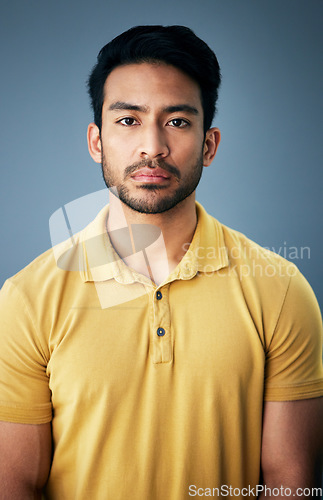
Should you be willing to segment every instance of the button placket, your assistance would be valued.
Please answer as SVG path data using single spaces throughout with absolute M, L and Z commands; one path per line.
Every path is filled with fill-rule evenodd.
M 166 333 L 164 328 L 162 327 L 158 327 L 157 330 L 157 334 L 159 337 L 163 337 L 165 334 Z M 156 300 L 159 301 L 161 300 L 163 296 L 161 291 L 159 290 L 157 290 L 156 293 Z
M 153 321 L 151 335 L 152 333 L 152 355 L 154 363 L 159 363 L 170 362 L 172 359 L 172 341 L 170 329 L 170 311 L 168 299 L 169 284 L 163 286 L 161 290 L 156 290 L 153 296 Z

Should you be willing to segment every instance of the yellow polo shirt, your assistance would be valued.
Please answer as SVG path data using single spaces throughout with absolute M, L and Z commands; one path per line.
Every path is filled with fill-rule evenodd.
M 322 336 L 320 311 L 311 288 L 295 266 L 277 255 L 260 247 L 241 234 L 222 225 L 197 204 L 198 222 L 194 237 L 182 261 L 158 288 L 147 278 L 131 270 L 116 255 L 106 233 L 107 208 L 100 212 L 95 221 L 68 242 L 43 254 L 5 284 L 0 294 L 0 419 L 13 422 L 44 423 L 52 420 L 55 453 L 45 498 L 59 500 L 187 500 L 194 488 L 219 488 L 223 485 L 241 489 L 259 484 L 263 400 L 279 401 L 312 398 L 323 395 Z

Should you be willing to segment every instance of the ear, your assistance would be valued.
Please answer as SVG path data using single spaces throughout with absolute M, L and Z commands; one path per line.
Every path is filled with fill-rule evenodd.
M 209 129 L 206 133 L 203 150 L 203 165 L 205 166 L 209 166 L 213 160 L 217 151 L 218 146 L 220 142 L 221 138 L 220 130 L 218 128 L 214 127 Z
M 100 132 L 98 126 L 94 123 L 90 123 L 88 127 L 87 134 L 88 149 L 91 156 L 93 160 L 97 163 L 101 163 L 102 157 L 102 149 L 100 136 Z

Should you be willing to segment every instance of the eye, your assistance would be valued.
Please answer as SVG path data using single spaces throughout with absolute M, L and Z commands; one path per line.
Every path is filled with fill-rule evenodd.
M 182 128 L 186 127 L 190 125 L 188 121 L 181 118 L 175 118 L 171 120 L 167 123 L 172 127 L 177 128 Z
M 121 124 L 121 125 L 129 127 L 137 124 L 138 122 L 134 118 L 130 117 L 126 117 L 121 119 L 120 120 L 116 122 Z

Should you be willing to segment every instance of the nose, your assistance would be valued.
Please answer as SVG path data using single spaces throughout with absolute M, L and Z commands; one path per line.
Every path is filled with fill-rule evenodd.
M 140 145 L 139 150 L 140 157 L 143 158 L 149 157 L 151 159 L 158 158 L 166 158 L 169 154 L 169 148 L 166 139 L 165 135 L 158 125 L 149 125 L 146 129 L 142 131 L 142 136 Z

